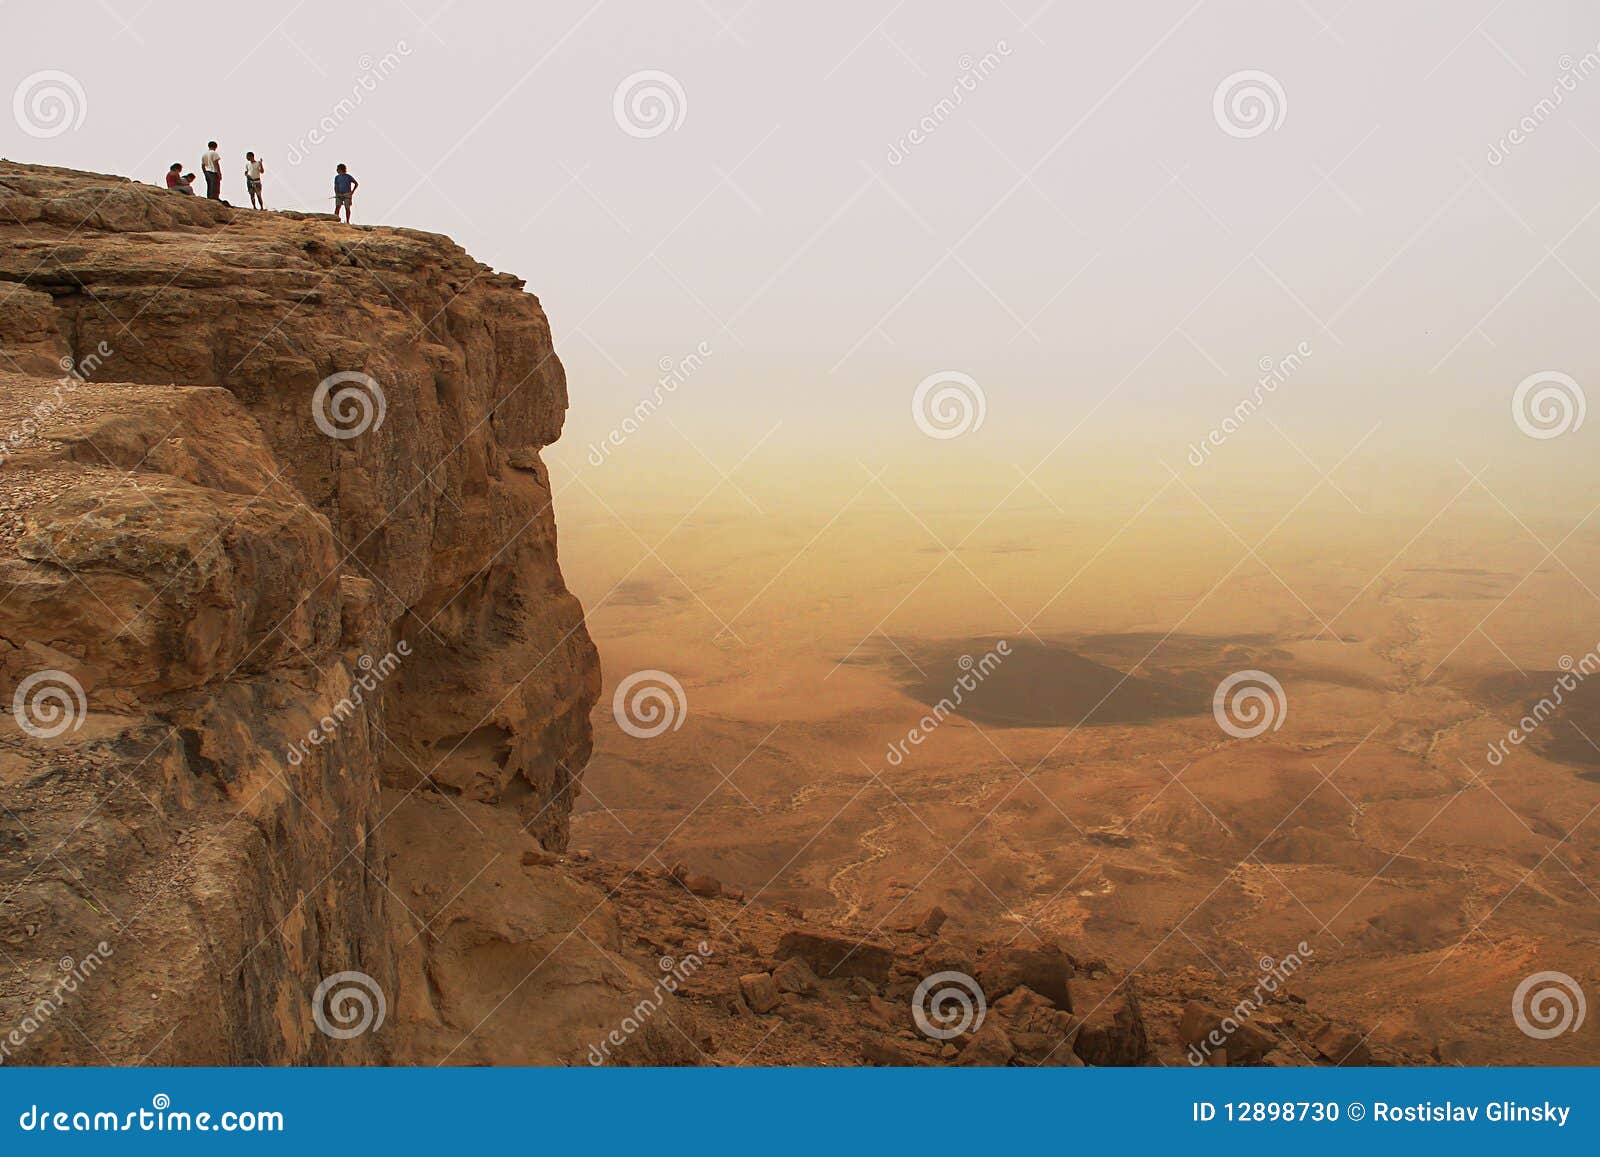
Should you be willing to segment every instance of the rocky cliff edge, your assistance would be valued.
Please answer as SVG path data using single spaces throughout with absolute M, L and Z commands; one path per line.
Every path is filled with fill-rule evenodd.
M 550 483 L 539 453 L 561 433 L 566 381 L 538 300 L 443 237 L 408 229 L 340 226 L 327 216 L 249 212 L 112 177 L 0 162 L 0 693 L 11 708 L 0 724 L 0 1059 L 12 1063 L 556 1063 L 616 1022 L 645 978 L 616 952 L 618 929 L 596 890 L 522 860 L 564 847 L 573 789 L 589 755 L 599 661 L 558 568 Z M 652 1031 L 639 1045 L 646 1059 L 674 1060 L 683 1046 Z M 366 1002 L 384 1030 L 343 1036 Z

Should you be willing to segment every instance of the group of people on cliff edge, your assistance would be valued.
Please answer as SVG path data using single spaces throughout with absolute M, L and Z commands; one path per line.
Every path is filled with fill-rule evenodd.
M 342 208 L 346 223 L 351 223 L 353 196 L 360 183 L 348 172 L 346 164 L 340 163 L 336 168 L 333 184 L 334 216 L 338 217 Z M 201 160 L 201 170 L 204 175 L 207 199 L 221 200 L 222 160 L 216 141 L 209 141 Z M 245 154 L 244 176 L 252 208 L 266 210 L 263 191 L 264 163 L 252 150 Z M 176 162 L 169 166 L 166 176 L 166 188 L 183 194 L 194 195 L 195 174 L 182 172 L 182 164 Z

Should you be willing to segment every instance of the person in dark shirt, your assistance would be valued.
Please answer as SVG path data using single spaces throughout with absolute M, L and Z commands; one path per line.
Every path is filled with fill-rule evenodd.
M 334 183 L 335 216 L 337 219 L 342 206 L 346 223 L 350 223 L 353 196 L 360 183 L 348 172 L 345 164 L 339 163 L 336 168 Z
M 171 190 L 190 195 L 195 195 L 192 186 L 195 179 L 193 174 L 183 174 L 181 163 L 173 163 L 169 168 L 166 175 L 166 187 Z

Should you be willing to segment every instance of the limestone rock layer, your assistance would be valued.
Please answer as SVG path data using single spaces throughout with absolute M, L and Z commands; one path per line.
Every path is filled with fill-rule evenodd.
M 441 236 L 402 228 L 348 228 L 324 216 L 244 211 L 112 177 L 0 162 L 0 693 L 11 710 L 0 716 L 0 1063 L 300 1063 L 565 1061 L 614 1023 L 642 978 L 612 951 L 617 933 L 598 893 L 524 864 L 525 854 L 564 848 L 573 792 L 589 755 L 600 668 L 579 607 L 559 574 L 550 482 L 539 452 L 561 434 L 566 379 L 539 301 Z M 345 971 L 363 973 L 380 993 L 385 1023 L 355 1036 L 326 1031 L 312 1002 L 320 982 Z

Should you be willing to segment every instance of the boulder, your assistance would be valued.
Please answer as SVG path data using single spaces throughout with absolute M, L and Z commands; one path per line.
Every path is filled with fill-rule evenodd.
M 1056 1008 L 1053 1003 L 1029 988 L 1020 987 L 989 1006 L 988 1015 L 1002 1020 L 1020 1059 L 1028 1064 L 1055 1067 L 1080 1067 L 1083 1063 L 1074 1050 L 1074 1041 L 1079 1025 L 1075 1017 Z
M 943 938 L 924 943 L 915 969 L 906 969 L 903 964 L 899 970 L 919 980 L 926 975 L 942 971 L 960 972 L 976 978 L 978 971 L 978 948 L 973 944 Z
M 781 961 L 772 971 L 774 983 L 780 992 L 801 995 L 810 995 L 816 991 L 817 983 L 815 975 L 803 959 L 796 957 Z
M 891 946 L 878 942 L 824 932 L 799 930 L 786 933 L 781 937 L 776 953 L 779 958 L 798 958 L 804 961 L 818 977 L 825 980 L 858 977 L 880 985 L 887 981 L 895 956 Z
M 846 989 L 854 997 L 865 999 L 877 998 L 880 994 L 879 986 L 864 977 L 855 976 L 849 978 L 846 982 Z
M 1200 1056 L 1208 1057 L 1221 1049 L 1226 1049 L 1228 1065 L 1246 1065 L 1258 1062 L 1279 1043 L 1274 1035 L 1249 1020 L 1236 1018 L 1231 1011 L 1224 1011 L 1191 999 L 1184 1005 L 1178 1029 L 1180 1039 Z
M 1031 1064 L 1058 1067 L 1073 1067 L 1083 1065 L 1074 1050 L 1075 1040 L 1080 1024 L 1075 1016 L 1061 1011 L 1049 1000 L 1023 986 L 992 1005 L 991 1013 L 1004 1018 L 1010 1036 L 1021 1057 Z
M 814 1001 L 809 1001 L 793 993 L 781 996 L 780 1013 L 785 1019 L 799 1022 L 817 1029 L 826 1030 L 835 1027 L 834 1017 L 824 1005 Z
M 1365 1066 L 1372 1064 L 1372 1058 L 1363 1035 L 1350 1028 L 1331 1022 L 1326 1022 L 1311 1035 L 1311 1043 L 1321 1057 L 1338 1066 Z
M 1026 987 L 1045 997 L 1062 1011 L 1073 1012 L 1069 982 L 1077 974 L 1072 957 L 1056 945 L 1042 945 L 1037 947 L 1012 946 L 1000 949 L 983 958 L 978 967 L 976 978 L 988 998 L 992 1002 L 1021 987 Z
M 722 894 L 722 884 L 716 879 L 707 875 L 690 873 L 683 876 L 680 881 L 683 887 L 696 896 L 707 898 L 714 898 Z
M 1008 1035 L 996 1019 L 987 1019 L 980 1030 L 968 1037 L 955 1064 L 965 1067 L 1001 1067 L 1009 1064 L 1016 1055 L 1016 1050 Z
M 908 1006 L 892 1003 L 876 995 L 867 997 L 866 1004 L 868 1014 L 886 1026 L 892 1028 L 898 1028 L 910 1023 L 910 1014 Z
M 752 1011 L 758 1014 L 768 1013 L 778 1006 L 780 999 L 778 991 L 770 973 L 760 972 L 742 975 L 738 980 L 740 992 L 745 1002 Z
M 930 1059 L 895 1042 L 881 1037 L 870 1036 L 863 1040 L 860 1047 L 862 1060 L 868 1064 L 886 1067 L 909 1067 L 927 1064 Z
M 1052 1034 L 1029 1032 L 1013 1032 L 1009 1034 L 1017 1052 L 1016 1063 L 1034 1067 L 1085 1067 L 1085 1062 L 1075 1053 L 1073 1040 Z
M 1071 981 L 1071 1002 L 1082 1022 L 1074 1044 L 1077 1055 L 1088 1064 L 1103 1066 L 1127 1066 L 1144 1064 L 1150 1057 L 1149 1039 L 1133 978 L 1130 976 L 1119 982 L 1111 978 L 1098 979 L 1079 977 Z
M 926 937 L 936 936 L 941 928 L 948 919 L 947 913 L 939 906 L 935 905 L 924 911 L 904 917 L 893 925 L 896 931 L 912 933 Z

